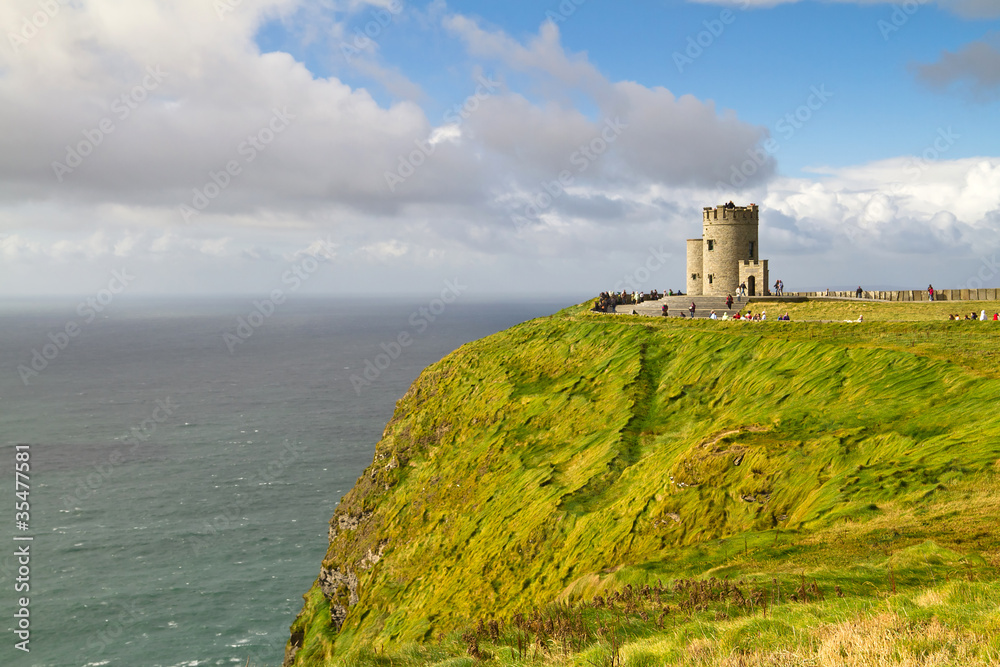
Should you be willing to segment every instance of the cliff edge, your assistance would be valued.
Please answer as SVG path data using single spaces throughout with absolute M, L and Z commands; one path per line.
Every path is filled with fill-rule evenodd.
M 994 357 L 979 367 L 969 362 L 968 345 L 991 349 L 990 332 L 964 334 L 962 358 L 950 358 L 947 323 L 842 324 L 694 322 L 594 315 L 578 306 L 465 345 L 423 372 L 399 402 L 368 466 L 330 521 L 328 552 L 291 630 L 284 665 L 336 665 L 356 652 L 434 643 L 477 622 L 510 618 L 538 605 L 586 600 L 621 586 L 726 571 L 728 576 L 748 576 L 793 562 L 802 572 L 863 562 L 876 542 L 886 556 L 929 540 L 963 554 L 974 550 L 991 560 L 1000 552 L 992 522 L 1000 447 L 1000 369 Z M 955 510 L 975 482 L 979 509 Z

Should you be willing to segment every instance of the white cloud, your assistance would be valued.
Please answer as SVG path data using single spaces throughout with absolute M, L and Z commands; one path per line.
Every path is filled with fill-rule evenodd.
M 975 158 L 924 164 L 922 172 L 914 173 L 915 158 L 899 158 L 838 170 L 818 179 L 780 179 L 771 184 L 762 205 L 765 215 L 780 218 L 781 240 L 790 247 L 811 247 L 818 251 L 859 252 L 878 249 L 882 252 L 900 252 L 939 255 L 943 252 L 968 251 L 978 247 L 995 247 L 1000 237 L 993 218 L 1000 210 L 1000 158 Z
M 409 246 L 395 239 L 386 241 L 382 241 L 364 246 L 360 249 L 360 253 L 372 259 L 383 261 L 395 259 L 409 253 Z
M 16 53 L 0 47 L 0 126 L 17 130 L 0 134 L 0 283 L 15 286 L 40 265 L 48 269 L 31 287 L 43 291 L 84 289 L 81 274 L 107 281 L 97 269 L 129 262 L 153 289 L 271 290 L 275 265 L 308 253 L 325 258 L 309 287 L 348 290 L 374 265 L 387 268 L 371 280 L 385 289 L 433 287 L 441 272 L 493 275 L 492 284 L 512 289 L 534 288 L 541 271 L 560 287 L 592 280 L 655 245 L 676 252 L 678 264 L 655 286 L 680 286 L 684 238 L 697 233 L 701 207 L 720 199 L 714 189 L 767 133 L 708 101 L 633 82 L 609 80 L 583 54 L 566 51 L 558 27 L 548 22 L 525 41 L 447 11 L 442 2 L 413 17 L 419 22 L 437 21 L 467 49 L 467 115 L 432 121 L 412 99 L 386 104 L 336 78 L 319 78 L 286 53 L 260 53 L 253 38 L 265 20 L 311 21 L 319 39 L 339 33 L 339 18 L 293 0 L 245 0 L 220 21 L 209 1 L 83 0 L 67 5 Z M 931 241 L 957 248 L 993 239 L 1000 175 L 995 159 L 933 163 L 907 181 L 907 157 L 806 178 L 773 180 L 774 163 L 765 164 L 747 187 L 766 212 L 772 248 L 778 255 L 790 248 L 816 254 L 856 237 L 905 244 L 916 251 Z M 114 126 L 60 183 L 51 164 L 100 129 L 103 118 Z M 414 84 L 378 60 L 377 48 L 362 64 L 403 98 L 420 96 Z M 18 25 L 28 3 L 2 3 L 0 25 Z M 385 1 L 326 4 L 336 12 L 365 12 Z M 193 205 L 195 188 L 207 204 L 186 223 L 178 206 Z M 386 174 L 413 168 L 393 191 L 387 187 Z M 511 215 L 538 209 L 527 225 L 514 225 Z M 498 84 L 476 94 L 484 71 Z M 275 110 L 290 117 L 286 127 L 275 131 Z M 166 73 L 154 88 L 149 68 Z M 510 88 L 510 80 L 527 81 L 525 90 Z
M 110 0 L 88 0 L 66 6 L 16 54 L 0 51 L 0 124 L 19 130 L 0 134 L 0 205 L 12 210 L 42 199 L 61 213 L 41 220 L 42 227 L 91 225 L 69 211 L 97 211 L 99 221 L 151 225 L 163 231 L 186 224 L 198 227 L 321 226 L 349 211 L 358 219 L 401 224 L 446 206 L 451 216 L 491 207 L 510 187 L 530 192 L 566 169 L 578 170 L 578 183 L 706 183 L 715 180 L 735 158 L 762 139 L 764 131 L 693 97 L 676 97 L 666 89 L 606 80 L 583 55 L 566 53 L 556 26 L 547 22 L 524 44 L 501 32 L 484 30 L 466 16 L 450 15 L 442 19 L 450 32 L 461 39 L 472 56 L 550 83 L 551 99 L 535 102 L 502 86 L 470 99 L 468 119 L 433 124 L 416 104 L 405 101 L 381 107 L 364 89 L 352 89 L 335 78 L 317 78 L 286 53 L 259 53 L 253 39 L 262 22 L 273 17 L 291 21 L 300 7 L 294 0 L 245 1 L 221 19 L 202 0 L 134 0 L 126 9 Z M 385 175 L 396 170 L 428 138 L 435 150 L 395 192 L 388 189 Z M 571 164 L 588 145 L 602 146 L 606 123 L 618 120 L 627 128 L 599 158 Z M 565 102 L 565 91 L 582 91 L 600 107 L 601 117 L 589 118 Z M 387 6 L 380 1 L 339 3 L 339 11 L 363 11 L 368 5 Z M 19 9 L 7 3 L 0 18 L 16 24 Z M 509 225 L 507 213 L 493 215 L 494 224 Z M 119 242 L 116 253 L 132 252 L 131 242 Z

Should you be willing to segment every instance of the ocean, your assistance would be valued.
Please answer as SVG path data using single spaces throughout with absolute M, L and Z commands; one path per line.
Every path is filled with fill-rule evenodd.
M 374 447 L 399 398 L 421 370 L 464 343 L 584 300 L 583 295 L 561 299 L 450 303 L 414 298 L 356 300 L 299 296 L 274 307 L 255 308 L 252 298 L 116 300 L 97 310 L 76 299 L 0 301 L 0 486 L 9 515 L 3 522 L 7 546 L 0 551 L 0 605 L 7 630 L 0 642 L 0 664 L 54 667 L 244 665 L 279 666 L 288 629 L 318 571 L 327 545 L 327 523 L 337 504 L 372 458 Z M 15 486 L 15 458 L 30 463 L 19 488 Z M 28 517 L 14 515 L 25 497 Z

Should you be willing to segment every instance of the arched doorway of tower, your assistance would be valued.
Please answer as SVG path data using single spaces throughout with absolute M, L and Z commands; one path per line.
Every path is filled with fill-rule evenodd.
M 752 276 L 748 276 L 747 282 L 747 286 L 748 296 L 755 296 L 755 276 L 751 275 Z

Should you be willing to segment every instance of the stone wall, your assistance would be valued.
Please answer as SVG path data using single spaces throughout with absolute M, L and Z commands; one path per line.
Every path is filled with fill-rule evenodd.
M 935 290 L 935 301 L 977 301 L 996 300 L 1000 299 L 1000 288 L 984 288 L 980 289 L 969 289 Z M 929 301 L 929 293 L 925 290 L 883 291 L 864 291 L 862 298 L 889 301 Z M 785 296 L 796 297 L 828 297 L 856 298 L 856 291 L 820 291 L 818 292 L 786 292 Z
M 770 295 L 768 284 L 769 286 L 768 260 L 751 261 L 745 260 L 739 263 L 739 283 L 746 283 L 748 287 L 747 296 L 755 296 Z M 753 284 L 753 289 L 751 289 L 750 276 L 754 277 Z
M 687 278 L 686 282 L 687 286 L 686 293 L 691 296 L 701 296 L 703 293 L 703 248 L 702 239 L 687 239 Z

